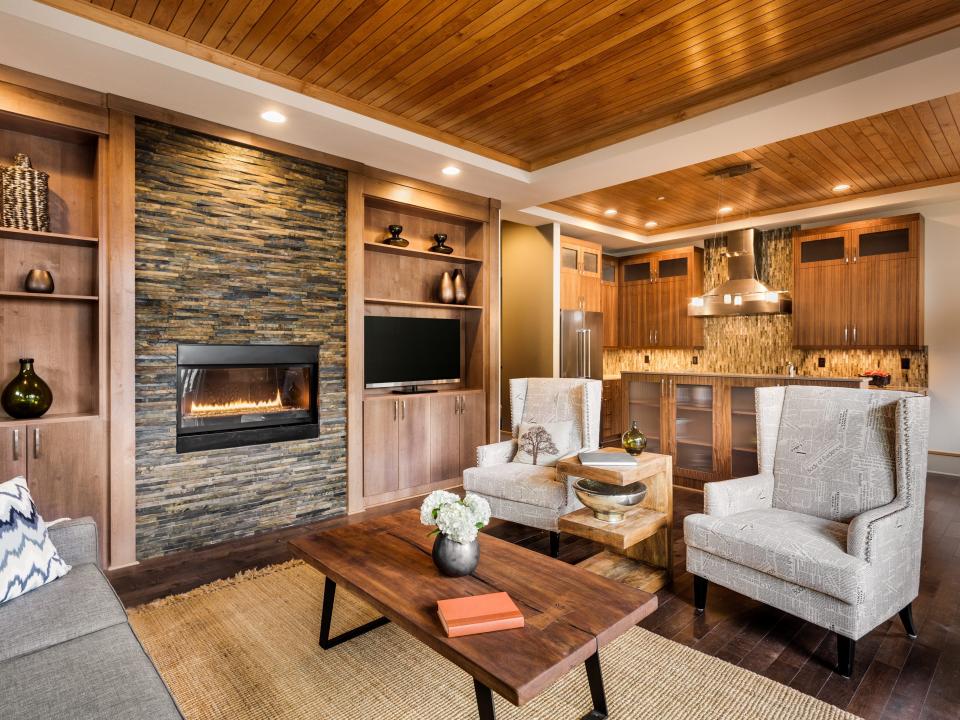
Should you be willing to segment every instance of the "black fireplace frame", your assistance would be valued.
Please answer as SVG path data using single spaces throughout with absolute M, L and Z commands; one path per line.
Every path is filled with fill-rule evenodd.
M 246 345 L 182 344 L 177 346 L 176 392 L 177 396 L 176 437 L 176 453 L 184 453 L 313 438 L 319 437 L 318 361 L 319 345 Z M 185 433 L 181 431 L 183 389 L 181 367 L 235 368 L 270 367 L 311 367 L 310 398 L 310 420 L 306 422 L 255 427 L 247 429 L 213 430 L 204 432 Z

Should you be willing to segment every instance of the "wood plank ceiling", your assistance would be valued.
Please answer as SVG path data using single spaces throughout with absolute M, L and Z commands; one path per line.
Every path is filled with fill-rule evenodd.
M 955 0 L 456 0 L 206 0 L 42 0 L 46 3 L 261 78 L 528 169 L 542 167 L 960 25 L 960 4 Z
M 732 208 L 723 218 L 734 219 L 814 206 L 865 195 L 960 181 L 960 93 L 924 102 L 646 178 L 560 200 L 544 207 L 649 234 L 714 223 L 722 206 Z M 713 175 L 719 169 L 751 163 L 754 171 L 735 177 L 720 180 Z M 619 211 L 612 218 L 603 214 L 608 208 Z M 838 185 L 849 185 L 849 189 L 834 191 Z M 645 226 L 649 221 L 658 223 L 654 229 Z

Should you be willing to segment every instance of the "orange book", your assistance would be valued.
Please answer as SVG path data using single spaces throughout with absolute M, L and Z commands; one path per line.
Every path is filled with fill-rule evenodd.
M 438 614 L 448 637 L 457 637 L 481 633 L 524 627 L 524 617 L 506 592 L 456 598 L 438 601 Z

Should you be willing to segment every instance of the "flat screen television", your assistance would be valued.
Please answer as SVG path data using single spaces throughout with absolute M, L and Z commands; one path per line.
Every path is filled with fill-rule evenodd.
M 408 387 L 412 389 L 416 386 L 460 381 L 460 320 L 453 319 L 365 316 L 365 384 L 366 388 L 387 387 Z

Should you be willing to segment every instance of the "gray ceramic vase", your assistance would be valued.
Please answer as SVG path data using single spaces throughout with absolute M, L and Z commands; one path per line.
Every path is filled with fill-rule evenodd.
M 455 288 L 454 281 L 449 272 L 445 270 L 441 277 L 439 291 L 439 299 L 441 303 L 452 304 L 455 302 Z
M 436 536 L 432 551 L 432 556 L 434 563 L 440 572 L 446 576 L 457 577 L 469 575 L 476 569 L 479 559 L 479 540 L 466 544 L 457 543 L 441 533 Z

